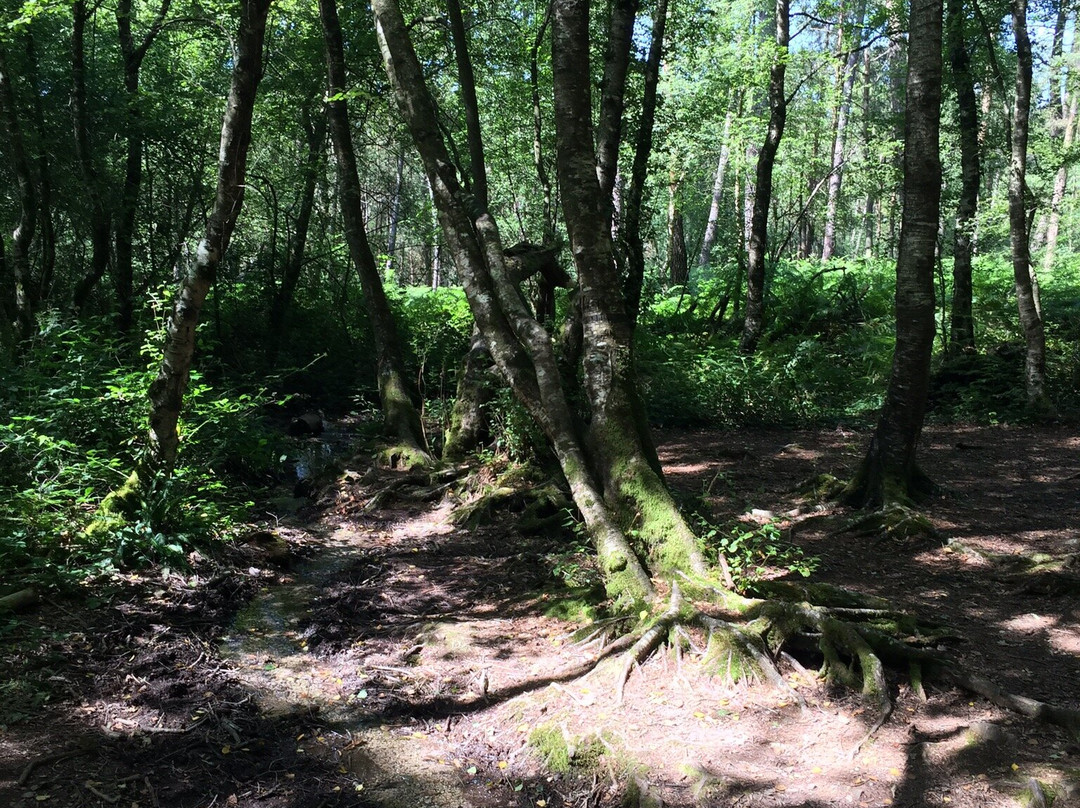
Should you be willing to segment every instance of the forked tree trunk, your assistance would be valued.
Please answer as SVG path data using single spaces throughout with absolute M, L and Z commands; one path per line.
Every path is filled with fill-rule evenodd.
M 771 69 L 768 94 L 770 117 L 766 138 L 758 156 L 756 171 L 756 191 L 754 199 L 748 248 L 747 295 L 743 334 L 738 349 L 744 353 L 754 353 L 764 327 L 764 291 L 766 270 L 769 210 L 772 198 L 772 178 L 776 155 L 783 135 L 787 113 L 787 104 L 785 92 L 785 76 L 788 57 L 789 27 L 789 0 L 776 0 L 775 19 L 776 31 L 775 35 L 776 51 Z
M 0 43 L 0 110 L 8 136 L 8 149 L 16 180 L 20 216 L 12 235 L 11 261 L 14 284 L 15 311 L 20 337 L 25 340 L 32 336 L 36 329 L 34 317 L 37 305 L 36 288 L 32 278 L 29 251 L 34 237 L 37 214 L 37 196 L 30 165 L 26 152 L 16 101 L 6 57 Z
M 575 420 L 564 391 L 550 335 L 529 313 L 518 289 L 510 281 L 497 225 L 487 210 L 480 209 L 461 186 L 441 133 L 433 102 L 396 0 L 372 0 L 384 63 L 395 95 L 425 168 L 446 240 L 464 286 L 477 326 L 485 337 L 494 362 L 504 378 L 550 440 L 573 496 L 596 546 L 610 595 L 623 604 L 651 599 L 656 591 L 607 505 L 578 436 Z M 589 172 L 595 172 L 595 163 L 589 159 Z M 607 212 L 599 208 L 595 214 L 603 218 Z M 591 138 L 585 142 L 591 155 Z
M 353 263 L 356 267 L 364 294 L 364 302 L 371 321 L 375 346 L 378 383 L 385 433 L 414 451 L 427 455 L 427 447 L 417 404 L 418 396 L 406 375 L 397 328 L 367 237 L 362 215 L 362 197 L 345 96 L 346 82 L 343 41 L 335 0 L 318 0 L 325 40 L 325 50 L 329 81 L 327 111 L 337 164 L 345 233 Z
M 615 189 L 621 138 L 626 82 L 630 60 L 631 45 L 638 4 L 638 0 L 614 0 L 611 4 L 611 14 L 608 37 L 605 50 L 604 69 L 600 88 L 601 92 L 599 115 L 596 130 L 596 171 L 602 194 L 600 202 L 608 207 L 610 221 L 612 195 Z
M 217 268 L 227 248 L 242 206 L 255 97 L 262 74 L 262 53 L 267 16 L 271 0 L 240 0 L 240 22 L 235 44 L 235 59 L 220 139 L 218 174 L 215 197 L 203 237 L 192 254 L 186 257 L 180 289 L 166 324 L 166 335 L 161 368 L 149 391 L 151 404 L 150 427 L 151 471 L 169 475 L 176 464 L 179 445 L 178 422 L 191 368 L 196 332 L 202 307 L 215 278 Z
M 954 85 L 957 95 L 958 124 L 961 158 L 961 190 L 957 208 L 954 237 L 953 292 L 950 323 L 950 352 L 955 355 L 975 351 L 973 312 L 972 269 L 973 245 L 981 177 L 980 165 L 978 105 L 965 36 L 964 0 L 948 0 L 947 41 Z
M 1025 337 L 1025 384 L 1028 406 L 1035 414 L 1051 409 L 1045 386 L 1045 333 L 1033 283 L 1026 201 L 1026 174 L 1032 71 L 1031 46 L 1027 28 L 1027 0 L 1013 0 L 1013 27 L 1016 45 L 1017 63 L 1012 122 L 1011 165 L 1009 187 L 1009 208 L 1010 238 L 1015 290 L 1017 297 L 1020 321 Z
M 889 385 L 878 424 L 860 469 L 844 494 L 848 503 L 863 506 L 889 505 L 914 499 L 925 492 L 929 481 L 917 468 L 916 452 L 925 416 L 935 324 L 934 273 L 941 190 L 941 167 L 939 155 L 939 133 L 942 73 L 942 0 L 912 0 L 911 7 L 904 140 L 904 197 L 896 284 L 896 343 Z
M 606 221 L 604 190 L 596 178 L 596 166 L 587 146 L 592 140 L 589 53 L 589 4 L 587 0 L 555 0 L 553 17 L 552 55 L 559 185 L 564 205 L 565 221 L 577 270 L 582 310 L 584 383 L 590 418 L 587 435 L 588 455 L 602 485 L 605 501 L 615 514 L 622 516 L 626 525 L 636 515 L 653 571 L 671 574 L 678 570 L 704 571 L 704 565 L 694 537 L 669 494 L 650 449 L 652 441 L 636 400 L 638 393 L 632 353 L 633 324 L 625 304 Z

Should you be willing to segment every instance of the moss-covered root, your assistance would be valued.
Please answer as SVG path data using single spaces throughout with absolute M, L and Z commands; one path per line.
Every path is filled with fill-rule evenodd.
M 668 609 L 657 618 L 644 632 L 627 653 L 625 661 L 617 681 L 617 702 L 623 704 L 625 685 L 634 666 L 638 665 L 656 650 L 675 626 L 681 615 L 683 606 L 680 588 L 676 582 L 672 587 Z
M 378 447 L 375 457 L 376 464 L 380 467 L 402 471 L 409 471 L 432 468 L 435 463 L 431 455 L 422 449 L 410 443 L 397 443 Z
M 709 636 L 705 656 L 705 667 L 715 675 L 723 676 L 730 682 L 751 681 L 763 681 L 781 690 L 802 704 L 802 698 L 786 683 L 769 654 L 762 638 L 761 626 L 743 627 L 704 615 L 699 615 L 696 621 L 708 630 Z
M 102 501 L 96 513 L 85 531 L 86 536 L 93 537 L 98 534 L 107 532 L 113 528 L 122 524 L 136 514 L 142 502 L 144 494 L 142 482 L 138 471 L 133 471 L 121 486 L 109 493 Z
M 851 533 L 862 536 L 876 536 L 882 539 L 891 539 L 897 541 L 908 541 L 920 538 L 930 538 L 944 542 L 944 538 L 925 515 L 907 505 L 894 503 L 866 514 L 860 515 L 843 526 L 837 533 Z

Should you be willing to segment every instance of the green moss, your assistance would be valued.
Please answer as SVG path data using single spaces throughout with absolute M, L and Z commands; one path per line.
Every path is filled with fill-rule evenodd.
M 122 485 L 108 494 L 102 501 L 94 517 L 84 531 L 84 535 L 90 538 L 96 538 L 109 533 L 126 523 L 141 507 L 143 499 L 143 490 L 138 471 L 131 473 Z
M 376 463 L 381 466 L 403 471 L 430 468 L 433 464 L 433 460 L 428 453 L 414 446 L 407 444 L 394 444 L 380 447 L 376 453 Z
M 551 594 L 549 603 L 544 610 L 544 615 L 571 622 L 586 623 L 595 622 L 599 617 L 599 606 L 604 593 L 593 587 L 579 587 Z
M 554 772 L 567 773 L 571 771 L 589 772 L 596 769 L 604 752 L 604 745 L 597 736 L 576 737 L 563 727 L 553 724 L 545 724 L 536 728 L 530 733 L 528 743 L 543 759 L 547 767 Z

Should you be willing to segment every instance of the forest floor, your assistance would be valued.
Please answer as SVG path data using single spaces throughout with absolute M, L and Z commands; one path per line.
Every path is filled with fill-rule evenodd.
M 1057 728 L 1013 715 L 963 691 L 930 687 L 923 702 L 899 674 L 891 678 L 896 709 L 883 727 L 868 735 L 876 717 L 857 697 L 787 670 L 806 707 L 779 691 L 703 677 L 694 653 L 660 652 L 632 673 L 620 705 L 610 664 L 585 677 L 570 673 L 600 649 L 572 641 L 577 624 L 553 615 L 571 599 L 555 574 L 587 573 L 564 536 L 521 536 L 511 516 L 471 531 L 453 526 L 449 493 L 412 501 L 399 476 L 354 467 L 314 503 L 217 559 L 194 558 L 190 571 L 157 569 L 120 579 L 120 594 L 95 608 L 56 600 L 17 620 L 0 622 L 0 806 L 163 808 L 375 806 L 401 808 L 609 806 L 939 806 L 974 808 L 1044 803 L 1036 781 L 1058 794 L 1054 806 L 1080 805 L 1080 740 Z M 661 455 L 671 486 L 725 516 L 747 514 L 748 523 L 774 514 L 784 536 L 821 561 L 814 578 L 890 599 L 909 612 L 950 624 L 959 636 L 949 649 L 970 669 L 1025 695 L 1080 709 L 1080 602 L 1070 566 L 1049 564 L 1020 575 L 1009 560 L 1038 553 L 1070 561 L 1080 550 L 1080 437 L 1066 428 L 928 427 L 922 452 L 924 466 L 944 489 L 925 509 L 942 537 L 904 540 L 842 532 L 853 516 L 798 499 L 796 484 L 820 472 L 850 473 L 865 447 L 867 434 L 853 431 L 662 431 Z

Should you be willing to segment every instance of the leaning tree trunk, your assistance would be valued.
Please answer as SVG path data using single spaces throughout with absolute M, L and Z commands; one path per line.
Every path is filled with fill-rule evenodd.
M 714 173 L 710 207 L 700 250 L 697 259 L 697 266 L 701 268 L 707 267 L 711 260 L 712 250 L 718 234 L 721 205 L 724 187 L 725 174 L 730 155 L 730 137 L 731 127 L 734 117 L 734 112 L 730 107 L 725 117 L 723 132 L 721 138 L 721 147 L 716 169 Z
M 1032 73 L 1032 56 L 1027 27 L 1027 0 L 1013 0 L 1013 26 L 1017 55 L 1017 66 L 1012 121 L 1011 165 L 1009 187 L 1009 213 L 1011 254 L 1020 321 L 1025 335 L 1025 383 L 1028 408 L 1037 413 L 1051 409 L 1045 386 L 1045 337 L 1043 323 L 1037 302 L 1033 283 L 1026 201 L 1026 171 Z
M 362 197 L 345 96 L 346 82 L 343 41 L 335 0 L 318 0 L 325 41 L 325 52 L 329 81 L 327 111 L 337 164 L 346 239 L 363 289 L 365 304 L 371 321 L 376 352 L 377 373 L 384 430 L 387 436 L 399 442 L 406 451 L 416 456 L 405 459 L 408 463 L 428 461 L 427 446 L 416 401 L 418 397 L 405 372 L 397 328 L 367 237 L 362 216 Z
M 16 179 L 20 215 L 18 223 L 12 235 L 12 263 L 15 291 L 15 306 L 19 333 L 22 340 L 33 336 L 35 329 L 34 317 L 37 303 L 36 289 L 32 279 L 29 253 L 34 234 L 37 215 L 37 196 L 30 165 L 26 152 L 21 125 L 18 116 L 18 109 L 4 52 L 0 48 L 0 110 L 8 136 L 8 149 Z
M 972 309 L 972 267 L 973 245 L 981 177 L 980 167 L 978 105 L 965 36 L 964 0 L 948 0 L 948 16 L 946 33 L 954 87 L 957 94 L 958 125 L 961 157 L 961 189 L 957 209 L 954 233 L 953 295 L 950 323 L 950 350 L 954 355 L 975 351 L 974 324 Z
M 235 59 L 220 141 L 217 187 L 213 206 L 207 220 L 204 235 L 192 255 L 187 257 L 179 292 L 166 324 L 166 336 L 161 368 L 149 391 L 151 404 L 150 427 L 151 471 L 163 474 L 170 474 L 178 456 L 179 438 L 177 426 L 190 373 L 200 312 L 215 278 L 217 268 L 227 248 L 242 206 L 255 97 L 262 74 L 262 56 L 266 22 L 271 0 L 240 0 L 240 24 L 235 43 Z
M 913 0 L 911 8 L 904 138 L 904 200 L 896 275 L 896 343 L 890 380 L 879 421 L 863 463 L 844 494 L 847 502 L 865 507 L 903 503 L 925 492 L 928 481 L 916 465 L 916 451 L 925 415 L 935 323 L 934 275 L 941 188 L 939 144 L 942 68 L 942 0 Z
M 609 594 L 621 605 L 648 600 L 656 596 L 652 583 L 606 504 L 577 435 L 577 426 L 564 389 L 549 333 L 529 313 L 517 287 L 511 284 L 497 226 L 493 218 L 461 186 L 441 133 L 433 101 L 396 0 L 373 0 L 377 31 L 384 62 L 396 99 L 425 167 L 442 228 L 459 273 L 478 328 L 485 337 L 494 362 L 504 378 L 550 440 L 574 500 L 597 547 Z
M 756 193 L 754 199 L 748 248 L 747 297 L 743 332 L 739 346 L 739 351 L 750 354 L 755 351 L 764 327 L 764 293 L 767 250 L 769 210 L 772 198 L 772 178 L 776 155 L 783 135 L 787 113 L 787 102 L 785 92 L 785 75 L 788 58 L 790 0 L 776 0 L 776 52 L 770 74 L 769 94 L 770 116 L 766 139 L 758 155 L 756 174 Z

